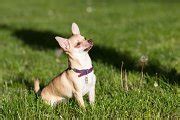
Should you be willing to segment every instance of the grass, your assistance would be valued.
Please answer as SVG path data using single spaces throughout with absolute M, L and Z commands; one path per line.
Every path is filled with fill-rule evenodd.
M 180 7 L 180 3 L 176 1 L 159 1 L 155 2 L 141 1 L 130 1 L 124 2 L 114 1 L 86 1 L 82 0 L 78 2 L 73 1 L 69 1 L 50 0 L 52 1 L 36 0 L 27 1 L 21 0 L 12 1 L 8 0 L 1 0 L 0 9 L 0 101 L 0 115 L 1 119 L 33 119 L 86 118 L 96 118 L 100 119 L 107 118 L 153 118 L 157 119 L 162 118 L 171 118 L 177 119 L 180 114 L 179 104 L 180 88 L 179 90 L 180 62 L 179 42 L 180 36 L 180 17 L 179 13 Z M 70 28 L 72 22 L 76 22 L 79 26 L 82 34 L 86 37 L 94 39 L 95 45 L 90 54 L 92 58 L 97 78 L 96 91 L 96 102 L 93 107 L 88 104 L 87 96 L 84 97 L 86 105 L 87 111 L 85 112 L 79 108 L 75 100 L 70 99 L 67 104 L 61 104 L 53 109 L 45 104 L 33 93 L 33 79 L 38 77 L 41 81 L 41 85 L 45 85 L 55 76 L 62 71 L 67 68 L 67 58 L 64 54 L 59 57 L 55 56 L 55 50 L 59 47 L 54 38 L 57 35 L 67 37 L 71 35 Z M 129 91 L 125 91 L 121 88 L 120 69 L 122 60 L 124 63 L 124 69 L 126 69 L 128 76 Z M 148 63 L 144 69 L 144 74 L 143 85 L 140 87 L 141 67 L 137 65 L 139 60 L 142 55 L 148 55 Z M 159 83 L 157 87 L 153 86 L 155 82 Z

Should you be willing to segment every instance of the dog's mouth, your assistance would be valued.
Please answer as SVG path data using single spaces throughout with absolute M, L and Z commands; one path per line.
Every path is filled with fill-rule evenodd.
M 89 45 L 88 47 L 84 49 L 84 51 L 88 51 L 93 47 L 93 43 L 91 39 L 89 40 L 87 40 L 87 41 Z
M 88 52 L 93 46 L 92 44 L 90 47 L 89 45 L 89 47 L 84 49 L 84 51 Z

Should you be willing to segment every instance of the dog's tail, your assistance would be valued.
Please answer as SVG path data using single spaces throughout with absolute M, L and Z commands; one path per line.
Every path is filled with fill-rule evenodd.
M 39 80 L 37 79 L 35 80 L 34 81 L 34 92 L 37 94 L 41 93 L 40 92 Z

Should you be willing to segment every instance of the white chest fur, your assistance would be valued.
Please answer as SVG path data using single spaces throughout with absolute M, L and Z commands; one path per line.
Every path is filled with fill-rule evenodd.
M 95 86 L 95 82 L 96 82 L 94 73 L 92 72 L 88 74 L 83 76 L 80 78 L 81 86 L 82 94 L 84 95 L 88 93 L 91 89 L 92 88 Z

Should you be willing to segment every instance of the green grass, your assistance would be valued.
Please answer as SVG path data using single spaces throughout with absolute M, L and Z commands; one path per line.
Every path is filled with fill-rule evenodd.
M 166 1 L 150 2 L 130 1 L 126 2 L 112 1 L 89 1 L 80 0 L 79 2 L 74 0 L 68 1 L 51 0 L 47 1 L 43 0 L 33 0 L 29 1 L 19 0 L 14 1 L 6 0 L 1 0 L 0 9 L 0 112 L 1 119 L 46 119 L 73 118 L 158 118 L 173 118 L 177 119 L 180 114 L 179 103 L 180 91 L 179 87 L 180 73 L 180 41 L 179 43 L 180 35 L 179 33 L 180 29 L 180 3 L 177 1 Z M 58 46 L 53 36 L 59 35 L 67 37 L 71 35 L 70 27 L 72 22 L 76 22 L 79 26 L 82 34 L 86 37 L 94 40 L 95 45 L 91 52 L 95 69 L 95 73 L 97 77 L 96 92 L 96 101 L 94 107 L 88 104 L 87 96 L 84 97 L 86 105 L 87 111 L 84 111 L 79 108 L 75 100 L 70 99 L 67 104 L 61 104 L 54 108 L 52 108 L 43 103 L 40 98 L 37 98 L 33 91 L 33 79 L 38 77 L 41 81 L 41 85 L 45 85 L 55 76 L 67 68 L 67 60 L 66 55 L 56 56 L 55 52 Z M 121 88 L 120 77 L 120 68 L 122 60 L 125 64 L 124 69 L 127 69 L 128 75 L 128 82 L 130 89 L 127 93 Z M 144 71 L 145 75 L 142 86 L 140 86 L 140 68 L 138 65 L 139 58 L 143 55 L 147 55 L 149 59 Z M 92 7 L 92 12 L 86 12 L 88 7 Z M 158 87 L 153 87 L 156 80 L 158 83 Z

